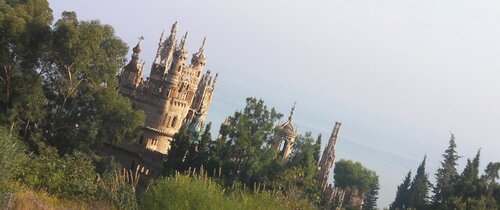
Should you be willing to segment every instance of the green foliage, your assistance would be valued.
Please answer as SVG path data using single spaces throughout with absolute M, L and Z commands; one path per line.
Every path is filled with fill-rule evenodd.
M 42 80 L 39 74 L 39 69 L 46 65 L 41 60 L 47 56 L 48 43 L 50 43 L 50 25 L 52 21 L 52 14 L 47 2 L 43 0 L 28 0 L 23 2 L 18 1 L 0 2 L 0 112 L 3 113 L 0 117 L 0 125 L 8 128 L 10 132 L 17 134 L 24 140 L 32 140 L 31 136 L 36 135 L 34 130 L 41 122 L 45 114 L 44 106 L 47 102 L 42 89 Z M 30 147 L 36 144 L 32 141 L 28 141 Z
M 53 44 L 51 53 L 48 62 L 52 65 L 44 72 L 46 93 L 48 97 L 50 114 L 44 127 L 48 132 L 43 136 L 62 153 L 72 152 L 76 149 L 88 152 L 91 148 L 106 140 L 112 143 L 117 143 L 127 139 L 134 139 L 140 135 L 140 127 L 144 120 L 144 115 L 132 109 L 129 101 L 117 92 L 117 85 L 116 72 L 124 64 L 127 48 L 124 42 L 114 35 L 114 29 L 110 26 L 101 24 L 97 21 L 78 21 L 74 12 L 64 12 L 62 18 L 55 25 L 53 35 Z
M 499 175 L 500 163 L 489 163 L 486 168 L 483 175 L 479 177 L 480 149 L 472 160 L 468 159 L 463 171 L 459 176 L 456 170 L 456 162 L 458 158 L 454 136 L 452 135 L 450 141 L 450 145 L 443 155 L 444 159 L 441 166 L 436 174 L 437 185 L 434 189 L 434 193 L 432 206 L 427 205 L 427 195 L 428 187 L 432 185 L 427 181 L 427 174 L 425 174 L 425 158 L 418 170 L 416 175 L 410 186 L 410 178 L 411 174 L 409 173 L 404 182 L 398 188 L 396 199 L 391 205 L 391 209 L 406 209 L 410 208 L 423 209 L 431 207 L 434 209 L 498 209 L 500 206 L 500 187 L 497 181 Z
M 216 162 L 215 167 L 221 166 L 225 177 L 227 178 L 227 183 L 231 183 L 235 180 L 239 180 L 250 186 L 256 182 L 265 182 L 267 178 L 272 176 L 272 167 L 276 165 L 276 152 L 268 146 L 272 141 L 274 133 L 274 127 L 276 122 L 282 115 L 273 108 L 269 111 L 262 100 L 258 100 L 255 98 L 247 98 L 245 110 L 235 112 L 233 116 L 227 118 L 227 122 L 221 126 L 220 137 L 217 141 L 214 150 L 213 158 Z
M 416 174 L 411 184 L 409 191 L 408 203 L 408 207 L 412 208 L 421 209 L 428 209 L 429 207 L 429 190 L 431 186 L 430 182 L 428 180 L 428 175 L 425 171 L 426 156 L 423 160 L 417 170 Z
M 144 120 L 144 115 L 132 109 L 129 101 L 118 93 L 116 73 L 124 64 L 127 47 L 115 34 L 111 26 L 101 24 L 97 21 L 78 21 L 74 12 L 65 12 L 52 29 L 52 12 L 47 1 L 42 0 L 0 2 L 0 73 L 0 111 L 6 115 L 0 115 L 0 125 L 8 128 L 9 132 L 17 134 L 28 144 L 30 150 L 38 153 L 44 143 L 49 143 L 57 148 L 60 153 L 70 153 L 77 150 L 89 153 L 91 148 L 97 146 L 103 141 L 114 143 L 133 139 L 140 135 L 140 127 Z
M 52 155 L 37 155 L 31 158 L 30 161 L 26 162 L 18 176 L 18 179 L 25 185 L 37 190 L 44 190 L 51 194 L 55 195 L 62 198 L 75 198 L 86 200 L 91 200 L 95 194 L 97 189 L 96 175 L 97 175 L 91 160 L 85 155 L 81 153 L 68 154 L 63 157 L 59 157 L 57 153 Z
M 433 189 L 434 195 L 432 198 L 432 204 L 434 208 L 438 207 L 445 201 L 455 194 L 454 187 L 458 177 L 458 173 L 456 168 L 457 164 L 458 157 L 456 150 L 455 138 L 452 133 L 450 140 L 448 148 L 443 155 L 444 160 L 441 163 L 441 167 L 437 170 L 436 177 L 436 184 Z
M 375 182 L 372 182 L 372 186 L 371 184 L 370 189 L 365 195 L 364 200 L 363 210 L 375 210 L 377 206 L 378 195 L 380 187 L 378 180 L 378 175 Z
M 364 204 L 363 209 L 375 209 L 378 198 L 379 183 L 377 174 L 373 171 L 366 168 L 359 162 L 354 162 L 350 160 L 342 160 L 337 161 L 335 165 L 334 171 L 335 187 L 339 188 L 344 189 L 348 187 L 352 189 L 357 189 L 363 197 Z
M 209 178 L 203 176 L 191 177 L 184 175 L 178 175 L 174 177 L 166 177 L 155 181 L 143 195 L 139 205 L 141 209 L 313 209 L 314 207 L 309 205 L 305 202 L 298 200 L 287 198 L 279 193 L 271 194 L 267 192 L 257 193 L 258 192 L 250 193 L 245 190 L 238 187 L 237 186 L 231 189 L 225 189 L 215 181 Z
M 186 157 L 189 150 L 192 145 L 187 125 L 183 124 L 178 132 L 173 137 L 173 141 L 171 142 L 169 152 L 167 153 L 166 160 L 164 166 L 164 174 L 170 175 L 178 171 L 184 171 L 189 168 L 189 164 L 185 162 Z
M 304 136 L 300 135 L 296 138 L 293 150 L 288 162 L 286 163 L 284 171 L 285 174 L 290 172 L 297 174 L 295 177 L 286 177 L 281 174 L 277 175 L 284 180 L 293 181 L 292 186 L 295 186 L 297 197 L 307 197 L 312 203 L 318 204 L 321 202 L 320 197 L 320 191 L 315 177 L 318 171 L 318 164 L 321 143 L 320 142 L 320 135 L 316 143 L 310 132 L 307 132 Z
M 390 209 L 407 209 L 408 207 L 411 182 L 411 171 L 409 171 L 402 184 L 398 186 L 395 200 L 393 202 L 390 206 Z
M 138 209 L 138 205 L 136 197 L 136 193 L 134 180 L 130 181 L 125 178 L 130 176 L 131 171 L 115 170 L 109 167 L 109 171 L 105 171 L 103 176 L 99 176 L 102 178 L 98 183 L 97 195 L 95 196 L 97 200 L 105 201 L 109 203 L 114 207 L 118 209 L 132 209 L 130 210 Z M 114 163 L 111 164 L 114 165 Z
M 337 161 L 335 165 L 334 172 L 335 186 L 340 188 L 344 188 L 348 187 L 357 189 L 362 193 L 368 193 L 375 184 L 374 183 L 378 182 L 378 177 L 375 172 L 365 168 L 362 164 L 358 162 L 354 162 L 350 160 L 346 160 L 340 159 L 342 160 Z
M 15 138 L 9 135 L 6 129 L 0 126 L 0 172 L 1 176 L 0 181 L 0 205 L 4 199 L 3 199 L 7 192 L 10 191 L 8 186 L 10 182 L 12 182 L 18 172 L 21 168 L 26 159 L 25 152 L 23 145 Z

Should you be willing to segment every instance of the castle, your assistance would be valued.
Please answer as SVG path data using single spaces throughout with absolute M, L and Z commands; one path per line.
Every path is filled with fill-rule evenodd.
M 162 32 L 155 58 L 151 67 L 150 75 L 144 81 L 143 76 L 145 63 L 138 58 L 141 52 L 141 41 L 134 47 L 131 60 L 123 69 L 119 76 L 119 90 L 122 95 L 129 97 L 134 108 L 144 110 L 146 117 L 143 136 L 140 141 L 146 149 L 164 154 L 168 152 L 173 135 L 178 132 L 184 122 L 189 122 L 196 114 L 202 123 L 206 116 L 212 97 L 218 75 L 212 76 L 210 70 L 203 73 L 206 62 L 204 51 L 206 40 L 205 38 L 198 51 L 192 55 L 190 64 L 186 63 L 188 52 L 185 48 L 188 32 L 184 35 L 178 44 L 176 38 L 178 27 L 176 21 L 171 28 L 170 35 L 165 39 Z
M 113 145 L 108 143 L 103 152 L 114 155 L 123 166 L 130 165 L 130 169 L 144 177 L 139 180 L 139 187 L 146 188 L 148 179 L 157 176 L 162 169 L 165 156 L 169 149 L 171 140 L 183 124 L 191 122 L 190 126 L 199 126 L 205 120 L 215 87 L 218 75 L 212 76 L 210 70 L 203 73 L 206 62 L 204 51 L 206 40 L 205 38 L 198 51 L 192 55 L 190 64 L 185 64 L 189 54 L 185 48 L 187 32 L 177 44 L 176 37 L 178 30 L 177 21 L 171 28 L 170 35 L 166 38 L 161 34 L 155 58 L 152 65 L 149 77 L 145 81 L 143 78 L 145 62 L 140 60 L 141 46 L 141 39 L 133 49 L 131 61 L 124 67 L 118 76 L 119 82 L 119 92 L 130 99 L 134 108 L 143 110 L 146 116 L 143 135 L 139 141 L 132 144 Z M 336 122 L 330 138 L 319 163 L 316 179 L 320 185 L 326 207 L 336 207 L 340 208 L 345 201 L 344 197 L 349 196 L 347 200 L 350 204 L 351 197 L 361 197 L 349 190 L 334 188 L 327 183 L 335 161 L 335 148 L 341 124 Z M 297 130 L 292 122 L 295 109 L 295 103 L 287 121 L 277 127 L 271 147 L 278 152 L 279 156 L 286 162 L 291 155 L 297 134 Z

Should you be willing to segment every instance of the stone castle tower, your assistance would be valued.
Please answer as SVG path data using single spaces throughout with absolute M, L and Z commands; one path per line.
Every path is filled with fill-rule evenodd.
M 341 124 L 342 123 L 336 122 L 334 127 L 330 138 L 328 144 L 325 148 L 320 160 L 319 165 L 319 170 L 316 177 L 320 185 L 320 189 L 324 192 L 327 188 L 328 184 L 328 178 L 335 161 L 335 148 Z
M 195 115 L 199 115 L 198 120 L 203 122 L 205 118 L 210 104 L 218 75 L 212 76 L 210 70 L 203 73 L 206 62 L 205 51 L 206 38 L 198 51 L 192 55 L 191 62 L 187 65 L 188 52 L 185 48 L 188 32 L 181 39 L 179 44 L 176 39 L 178 30 L 177 21 L 171 28 L 170 35 L 166 38 L 161 34 L 156 55 L 152 65 L 149 77 L 145 81 L 143 78 L 144 62 L 138 59 L 141 52 L 141 41 L 134 47 L 131 61 L 124 67 L 119 76 L 120 90 L 121 94 L 130 98 L 134 107 L 143 110 L 146 116 L 146 121 L 144 127 L 144 135 L 140 142 L 149 150 L 164 154 L 168 152 L 173 135 L 178 132 L 184 122 L 189 122 Z
M 290 116 L 289 116 L 287 121 L 278 127 L 274 137 L 273 142 L 272 148 L 279 152 L 281 157 L 285 160 L 287 160 L 292 151 L 295 140 L 297 136 L 297 131 L 292 124 L 292 120 L 295 110 L 295 103 L 291 111 Z

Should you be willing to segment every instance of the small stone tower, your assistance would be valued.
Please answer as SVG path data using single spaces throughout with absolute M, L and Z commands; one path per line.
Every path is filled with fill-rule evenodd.
M 144 63 L 140 64 L 138 60 L 139 53 L 141 52 L 140 42 L 133 50 L 132 59 L 129 64 L 125 66 L 120 76 L 120 92 L 125 96 L 130 98 L 134 107 L 143 110 L 146 116 L 143 138 L 140 142 L 147 150 L 158 152 L 162 154 L 166 154 L 170 147 L 170 142 L 173 136 L 177 133 L 184 122 L 190 122 L 194 116 L 194 112 L 199 112 L 198 120 L 202 122 L 206 116 L 211 101 L 217 78 L 217 75 L 213 80 L 209 70 L 203 75 L 203 71 L 206 64 L 205 50 L 206 38 L 203 43 L 198 52 L 192 55 L 191 63 L 187 65 L 188 56 L 188 52 L 185 48 L 188 36 L 187 32 L 181 39 L 179 44 L 177 44 L 176 37 L 178 30 L 177 21 L 172 27 L 169 35 L 165 40 L 163 31 L 161 34 L 156 55 L 152 65 L 150 74 L 145 81 L 142 78 Z
M 140 43 L 141 43 L 142 39 L 140 39 L 136 46 L 133 49 L 133 53 L 131 57 L 131 61 L 123 68 L 119 76 L 120 87 L 120 91 L 125 95 L 132 95 L 134 90 L 140 85 L 142 84 L 143 80 L 142 76 L 145 63 L 139 60 L 139 55 L 142 50 Z
M 317 177 L 318 183 L 319 181 L 321 191 L 324 192 L 327 188 L 328 184 L 328 179 L 330 172 L 331 171 L 335 161 L 335 147 L 337 142 L 338 134 L 340 129 L 341 123 L 337 122 L 336 122 L 334 127 L 330 138 L 328 144 L 325 148 L 320 161 L 319 165 L 319 169 L 316 179 Z
M 281 157 L 285 160 L 287 160 L 292 151 L 295 140 L 297 136 L 297 131 L 292 124 L 292 120 L 295 110 L 295 103 L 291 111 L 290 115 L 285 123 L 278 127 L 274 137 L 272 148 L 279 152 Z

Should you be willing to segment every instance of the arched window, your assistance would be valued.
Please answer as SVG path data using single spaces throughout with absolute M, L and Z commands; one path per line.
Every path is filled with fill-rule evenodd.
M 177 71 L 180 72 L 182 67 L 183 66 L 179 66 Z
M 177 116 L 175 116 L 172 121 L 171 126 L 171 127 L 175 127 L 177 123 Z

